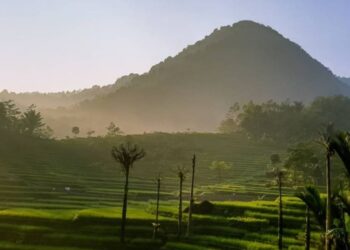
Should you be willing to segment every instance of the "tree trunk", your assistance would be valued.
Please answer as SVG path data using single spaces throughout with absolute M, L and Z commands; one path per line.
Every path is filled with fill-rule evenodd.
M 343 238 L 344 243 L 344 247 L 345 249 L 343 250 L 349 250 L 348 234 L 346 226 L 345 216 L 343 206 L 341 209 L 341 227 L 343 228 L 344 232 L 344 240 Z
M 127 209 L 128 191 L 129 173 L 129 168 L 126 168 L 125 177 L 126 177 L 125 181 L 124 192 L 123 206 L 122 211 L 121 231 L 120 232 L 120 242 L 123 243 L 125 242 L 125 233 L 126 219 Z
M 330 152 L 327 152 L 326 159 L 326 178 L 327 198 L 327 205 L 326 210 L 327 208 L 326 215 L 326 221 L 325 240 L 325 249 L 327 250 L 331 250 L 331 242 L 329 239 L 328 234 L 329 230 L 331 230 L 332 223 L 331 206 L 331 156 Z
M 191 186 L 190 197 L 190 201 L 188 215 L 187 235 L 187 237 L 189 237 L 191 232 L 192 214 L 192 210 L 194 202 L 193 194 L 194 190 L 194 181 L 195 173 L 196 157 L 197 156 L 193 155 L 192 162 L 192 175 Z
M 310 248 L 310 235 L 311 231 L 310 226 L 310 211 L 308 205 L 306 208 L 306 219 L 305 236 L 305 250 L 309 250 Z
M 156 211 L 156 217 L 154 226 L 153 231 L 153 239 L 156 239 L 158 230 L 159 228 L 159 208 L 160 192 L 160 178 L 158 178 L 157 181 L 157 194 Z
M 182 192 L 183 180 L 183 176 L 180 176 L 179 193 L 179 200 L 178 217 L 178 233 L 177 235 L 179 239 L 181 237 L 182 229 Z
M 279 196 L 279 212 L 278 229 L 278 249 L 281 250 L 282 250 L 283 242 L 282 243 L 283 231 L 283 220 L 282 195 L 282 180 L 281 180 L 282 174 L 280 170 L 278 168 L 278 178 Z

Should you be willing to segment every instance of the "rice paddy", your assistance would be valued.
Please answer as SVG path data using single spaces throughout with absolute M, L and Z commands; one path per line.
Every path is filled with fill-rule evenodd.
M 87 250 L 138 249 L 277 249 L 277 215 L 276 188 L 267 186 L 266 169 L 271 153 L 282 153 L 285 146 L 251 141 L 240 135 L 233 136 L 212 134 L 167 134 L 155 133 L 128 137 L 106 138 L 81 138 L 57 141 L 4 136 L 0 145 L 0 249 L 10 250 Z M 211 214 L 193 214 L 193 233 L 190 237 L 176 238 L 177 222 L 177 197 L 178 181 L 175 174 L 176 167 L 180 165 L 189 167 L 192 153 L 196 153 L 198 160 L 195 195 L 196 201 L 210 200 L 215 208 Z M 111 145 L 117 145 L 127 139 L 145 148 L 147 155 L 144 160 L 137 163 L 131 174 L 127 228 L 127 245 L 122 247 L 119 242 L 119 230 L 124 179 L 119 167 L 110 156 Z M 285 249 L 303 249 L 304 206 L 292 196 L 295 190 L 286 188 L 284 201 L 286 226 L 284 241 Z M 155 213 L 155 178 L 159 172 L 162 177 L 160 212 L 161 235 L 157 241 L 151 240 Z M 233 167 L 221 177 L 208 167 L 213 160 L 222 160 L 232 163 Z M 320 233 L 314 228 L 312 237 L 315 248 Z M 184 198 L 188 200 L 188 179 L 186 179 Z M 187 219 L 185 213 L 184 220 L 184 228 Z

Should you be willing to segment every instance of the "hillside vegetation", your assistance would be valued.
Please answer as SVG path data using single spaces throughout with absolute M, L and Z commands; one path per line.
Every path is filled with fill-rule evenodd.
M 46 117 L 46 121 L 56 132 L 57 136 L 64 137 L 73 126 L 78 126 L 85 132 L 92 129 L 99 134 L 103 134 L 107 125 L 112 121 L 118 124 L 125 132 L 137 133 L 158 131 L 169 132 L 190 130 L 195 131 L 214 131 L 225 115 L 226 110 L 234 103 L 238 102 L 242 104 L 252 100 L 259 103 L 271 99 L 278 101 L 290 100 L 308 102 L 319 96 L 344 95 L 349 95 L 350 87 L 334 76 L 332 72 L 312 57 L 298 45 L 292 42 L 271 28 L 251 21 L 242 21 L 231 26 L 222 27 L 195 44 L 189 46 L 177 55 L 166 59 L 162 62 L 152 67 L 149 72 L 131 77 L 124 87 L 118 88 L 114 85 L 104 88 L 88 90 L 73 94 L 69 104 L 77 104 L 74 108 L 63 108 L 50 110 L 46 107 L 64 106 L 61 101 L 57 101 L 61 94 L 47 96 L 41 103 L 34 98 L 30 95 L 0 95 L 2 98 L 25 99 L 37 104 Z
M 265 175 L 271 153 L 281 153 L 285 146 L 267 142 L 257 142 L 239 134 L 230 135 L 208 134 L 165 134 L 161 133 L 109 138 L 78 138 L 59 141 L 8 133 L 1 133 L 2 142 L 0 146 L 1 207 L 0 216 L 0 248 L 8 250 L 41 250 L 88 250 L 113 249 L 120 247 L 118 238 L 124 177 L 110 155 L 111 146 L 128 140 L 138 144 L 146 150 L 147 156 L 132 169 L 129 203 L 127 235 L 127 249 L 276 249 L 277 203 L 275 199 L 277 195 L 276 187 L 265 185 L 271 181 Z M 180 241 L 176 240 L 176 205 L 178 182 L 175 169 L 179 164 L 189 168 L 191 157 L 195 151 L 198 159 L 195 196 L 197 202 L 207 199 L 214 200 L 215 210 L 211 214 L 193 215 L 195 236 Z M 285 244 L 294 249 L 303 249 L 303 236 L 301 228 L 304 224 L 304 205 L 295 199 L 285 198 Z M 160 171 L 162 177 L 160 219 L 163 235 L 159 241 L 151 241 L 152 231 L 151 224 L 154 220 L 155 178 Z M 215 160 L 221 160 L 232 163 L 232 168 L 220 176 L 208 166 Z M 319 231 L 315 226 L 312 237 L 314 246 L 319 240 Z M 189 188 L 187 179 L 184 187 L 186 200 Z M 293 195 L 295 191 L 286 187 L 285 194 Z

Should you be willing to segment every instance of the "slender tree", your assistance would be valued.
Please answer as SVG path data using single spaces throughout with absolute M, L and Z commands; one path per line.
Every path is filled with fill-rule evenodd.
M 183 201 L 182 198 L 183 186 L 183 182 L 185 178 L 186 174 L 186 172 L 184 168 L 178 168 L 178 172 L 179 184 L 179 197 L 178 214 L 178 228 L 177 237 L 180 238 L 182 233 L 182 213 L 183 215 L 182 206 Z
M 277 174 L 276 172 L 278 185 L 279 195 L 279 208 L 278 212 L 279 216 L 278 223 L 278 246 L 279 250 L 282 250 L 283 246 L 283 214 L 282 195 L 282 175 L 283 175 L 282 171 L 278 168 L 277 169 Z
M 310 250 L 310 236 L 311 232 L 310 221 L 310 210 L 308 206 L 306 206 L 306 210 L 305 215 L 306 219 L 305 224 L 305 250 Z
M 334 198 L 336 205 L 337 209 L 338 207 L 339 224 L 338 226 L 341 232 L 340 242 L 341 241 L 342 242 L 344 250 L 349 250 L 350 248 L 349 244 L 348 235 L 345 218 L 345 211 L 349 216 L 350 214 L 350 200 L 349 191 L 345 191 L 343 185 L 341 184 L 338 189 L 335 193 Z
M 322 230 L 326 229 L 325 228 L 326 208 L 326 199 L 322 198 L 319 192 L 316 188 L 311 186 L 306 186 L 303 191 L 298 192 L 295 196 L 302 200 L 312 213 Z
M 157 179 L 156 178 L 157 187 L 157 191 L 156 208 L 156 212 L 155 223 L 153 223 L 153 239 L 155 239 L 157 238 L 157 234 L 160 226 L 159 221 L 159 209 L 160 193 L 161 179 L 159 175 Z
M 193 210 L 192 212 L 194 201 L 194 196 L 193 198 L 194 188 L 195 173 L 196 161 L 196 156 L 194 153 L 192 160 L 192 176 L 191 183 L 190 198 L 188 214 L 188 218 L 187 233 L 186 233 L 188 238 L 189 237 L 191 232 L 192 214 Z
M 324 146 L 326 153 L 326 188 L 327 190 L 326 215 L 325 240 L 325 250 L 330 250 L 331 248 L 331 242 L 328 236 L 328 234 L 330 231 L 333 223 L 332 222 L 332 213 L 331 208 L 332 210 L 331 199 L 332 199 L 331 194 L 331 158 L 334 154 L 334 150 L 332 145 L 334 133 L 334 129 L 333 124 L 330 123 L 326 128 L 325 132 L 322 134 L 320 143 Z
M 326 200 L 322 198 L 321 198 L 320 194 L 317 189 L 311 186 L 306 186 L 302 191 L 298 192 L 295 196 L 302 200 L 305 203 L 306 207 L 306 217 L 305 240 L 305 249 L 310 249 L 310 236 L 311 232 L 310 221 L 310 214 L 311 212 L 322 230 L 325 230 L 326 207 Z M 323 239 L 322 241 L 322 245 L 325 243 Z
M 125 243 L 125 232 L 126 220 L 127 208 L 128 194 L 129 176 L 130 170 L 133 166 L 135 162 L 141 159 L 145 156 L 145 151 L 136 145 L 132 145 L 129 143 L 125 144 L 127 145 L 121 144 L 117 147 L 112 147 L 112 155 L 115 160 L 121 165 L 123 173 L 125 174 L 125 180 L 124 193 L 122 213 L 121 228 L 120 235 L 120 239 L 121 243 Z
M 278 249 L 281 250 L 283 247 L 283 214 L 282 193 L 282 180 L 284 176 L 285 172 L 285 170 L 280 169 L 278 165 L 281 163 L 280 156 L 277 154 L 272 154 L 270 157 L 270 162 L 273 168 L 272 170 L 267 172 L 267 175 L 275 178 L 275 181 L 278 187 L 279 195 L 278 216 Z
M 331 146 L 333 150 L 337 153 L 339 157 L 342 161 L 349 175 L 350 175 L 350 136 L 349 132 L 336 132 L 335 136 L 333 137 L 332 138 Z

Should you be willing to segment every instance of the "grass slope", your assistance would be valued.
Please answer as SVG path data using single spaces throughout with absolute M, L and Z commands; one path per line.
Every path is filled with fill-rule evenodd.
M 119 168 L 113 161 L 110 155 L 111 146 L 130 140 L 145 148 L 148 154 L 145 159 L 139 162 L 132 171 L 127 233 L 129 249 L 276 249 L 277 204 L 274 200 L 277 190 L 264 186 L 267 181 L 264 174 L 270 154 L 283 151 L 283 146 L 251 141 L 240 135 L 233 136 L 212 134 L 167 134 L 157 133 L 129 137 L 73 139 L 58 141 L 33 139 L 1 134 L 0 150 L 0 249 L 79 250 L 121 249 L 118 238 L 123 178 Z M 178 165 L 190 166 L 190 160 L 194 152 L 198 158 L 196 200 L 206 199 L 217 200 L 215 212 L 209 215 L 194 215 L 194 236 L 177 242 L 175 237 L 176 229 L 176 211 L 177 180 L 175 176 L 175 170 Z M 303 206 L 295 200 L 286 199 L 286 221 L 287 225 L 285 243 L 292 249 L 301 249 L 303 242 L 300 229 L 303 224 Z M 154 212 L 155 185 L 154 178 L 158 172 L 162 172 L 163 180 L 161 199 L 161 220 L 162 228 L 166 233 L 165 245 L 160 241 L 155 242 L 151 241 Z M 214 160 L 224 160 L 233 163 L 233 169 L 228 171 L 221 180 L 208 166 Z M 254 200 L 262 195 L 271 200 L 255 202 L 241 200 Z M 185 190 L 188 190 L 188 177 Z M 318 233 L 313 238 L 317 241 Z

